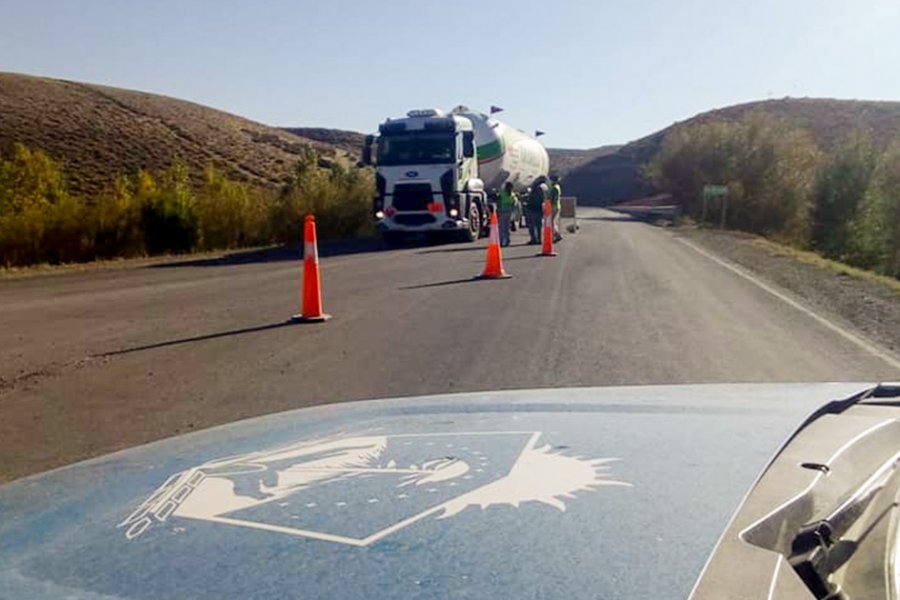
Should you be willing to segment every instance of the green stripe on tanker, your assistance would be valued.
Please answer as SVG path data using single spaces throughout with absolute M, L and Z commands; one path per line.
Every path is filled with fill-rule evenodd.
M 482 145 L 477 147 L 477 154 L 479 163 L 490 161 L 499 158 L 504 152 L 503 144 L 501 140 L 497 140 L 484 145 Z

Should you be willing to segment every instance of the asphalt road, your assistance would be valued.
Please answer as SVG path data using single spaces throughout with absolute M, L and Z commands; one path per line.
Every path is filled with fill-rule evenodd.
M 622 218 L 600 209 L 584 210 L 579 234 L 564 239 L 557 258 L 536 258 L 520 232 L 503 256 L 513 280 L 471 281 L 483 266 L 485 243 L 418 247 L 323 257 L 324 307 L 335 319 L 322 325 L 284 325 L 299 303 L 300 262 L 285 252 L 255 254 L 236 265 L 213 260 L 129 268 L 105 269 L 0 282 L 0 482 L 136 444 L 255 415 L 329 402 L 435 393 L 520 388 L 661 383 L 847 381 L 898 379 L 896 367 L 678 240 L 672 232 Z

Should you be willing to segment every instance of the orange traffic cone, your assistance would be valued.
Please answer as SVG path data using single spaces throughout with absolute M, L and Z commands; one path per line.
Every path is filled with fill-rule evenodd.
M 478 279 L 496 279 L 508 278 L 512 277 L 503 270 L 499 236 L 499 225 L 496 210 L 491 214 L 489 241 L 485 268 L 482 274 L 476 277 Z
M 322 312 L 321 284 L 318 260 L 317 241 L 315 219 L 313 215 L 307 215 L 304 222 L 304 257 L 302 291 L 302 313 L 290 317 L 292 322 L 303 323 L 324 322 L 332 317 Z
M 547 257 L 557 256 L 557 253 L 553 249 L 553 239 L 554 235 L 553 228 L 551 202 L 548 200 L 543 203 L 543 220 L 542 243 L 542 252 L 536 256 L 549 256 Z

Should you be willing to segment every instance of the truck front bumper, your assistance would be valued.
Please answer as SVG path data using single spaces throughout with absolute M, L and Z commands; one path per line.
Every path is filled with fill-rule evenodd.
M 464 229 L 468 227 L 468 221 L 464 220 L 457 220 L 445 219 L 439 222 L 411 225 L 397 223 L 391 219 L 384 218 L 377 221 L 374 225 L 378 231 L 397 231 L 413 233 L 425 233 L 431 231 L 443 231 Z

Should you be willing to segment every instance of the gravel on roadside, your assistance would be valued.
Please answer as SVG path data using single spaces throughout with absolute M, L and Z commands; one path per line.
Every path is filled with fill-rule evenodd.
M 855 270 L 827 261 L 810 259 L 808 254 L 793 251 L 753 235 L 736 232 L 703 229 L 687 225 L 672 228 L 676 235 L 684 237 L 713 252 L 722 258 L 735 264 L 767 283 L 772 284 L 811 309 L 835 322 L 858 332 L 868 339 L 900 356 L 900 288 L 878 278 L 861 274 Z

